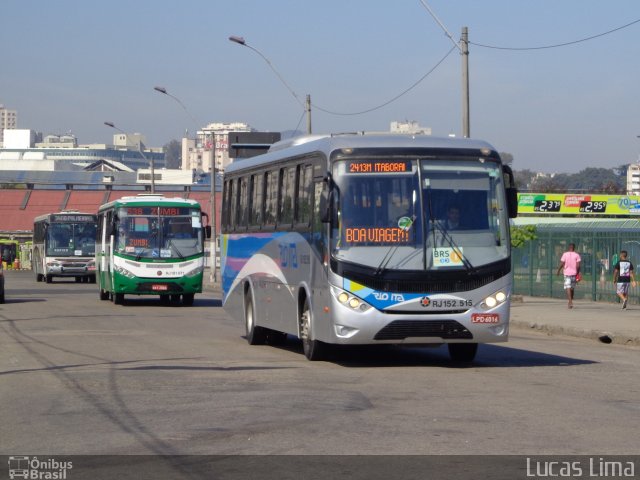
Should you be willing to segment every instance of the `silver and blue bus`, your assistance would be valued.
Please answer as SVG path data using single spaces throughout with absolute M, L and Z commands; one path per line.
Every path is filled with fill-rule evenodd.
M 508 338 L 512 282 L 509 219 L 517 215 L 517 195 L 512 172 L 489 143 L 476 140 L 413 135 L 367 134 L 302 137 L 274 144 L 266 154 L 234 162 L 225 170 L 222 215 L 221 270 L 224 309 L 245 324 L 248 344 L 276 343 L 291 335 L 301 338 L 305 356 L 311 361 L 325 358 L 330 345 L 388 344 L 436 346 L 446 344 L 453 361 L 472 362 L 480 343 L 503 342 Z

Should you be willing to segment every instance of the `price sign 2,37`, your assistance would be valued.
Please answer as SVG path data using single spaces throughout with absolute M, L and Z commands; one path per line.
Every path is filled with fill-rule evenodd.
M 559 200 L 536 200 L 534 204 L 534 211 L 541 212 L 559 212 L 562 202 Z

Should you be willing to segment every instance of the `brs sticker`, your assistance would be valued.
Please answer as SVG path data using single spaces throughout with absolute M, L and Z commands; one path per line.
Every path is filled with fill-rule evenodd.
M 500 319 L 499 318 L 499 314 L 493 313 L 488 313 L 484 314 L 478 313 L 473 313 L 471 319 L 472 323 L 489 324 L 499 323 Z
M 462 248 L 441 247 L 439 248 L 434 248 L 432 251 L 433 266 L 438 267 L 446 267 L 459 266 L 463 265 L 462 256 L 463 252 Z

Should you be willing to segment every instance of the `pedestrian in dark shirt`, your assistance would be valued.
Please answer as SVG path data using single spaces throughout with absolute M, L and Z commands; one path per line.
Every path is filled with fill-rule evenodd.
M 635 277 L 633 272 L 634 268 L 632 262 L 627 259 L 627 251 L 621 251 L 619 260 L 614 267 L 614 275 L 613 280 L 616 285 L 616 293 L 622 302 L 622 308 L 626 309 L 628 301 L 628 293 L 630 284 L 634 286 L 636 285 Z

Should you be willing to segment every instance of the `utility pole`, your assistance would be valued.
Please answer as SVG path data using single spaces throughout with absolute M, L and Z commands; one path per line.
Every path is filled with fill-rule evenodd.
M 469 94 L 469 66 L 468 61 L 469 57 L 468 42 L 468 27 L 462 27 L 462 32 L 460 41 L 461 45 L 460 49 L 462 57 L 462 123 L 463 137 L 468 138 L 470 137 L 470 117 Z
M 211 265 L 210 269 L 211 283 L 217 283 L 217 226 L 216 183 L 216 144 L 215 131 L 211 130 L 212 140 L 211 175 L 210 205 L 211 213 L 212 239 L 210 249 L 210 261 Z
M 442 29 L 445 34 L 459 51 L 462 56 L 462 123 L 463 137 L 468 138 L 470 135 L 469 88 L 469 72 L 468 59 L 469 55 L 468 44 L 468 27 L 462 27 L 461 39 L 459 43 L 455 41 L 444 25 L 439 19 L 425 0 L 419 0 L 422 5 L 426 8 L 429 13 Z
M 310 94 L 306 94 L 306 106 L 305 106 L 307 121 L 307 134 L 311 134 L 312 133 L 311 120 L 311 99 Z

